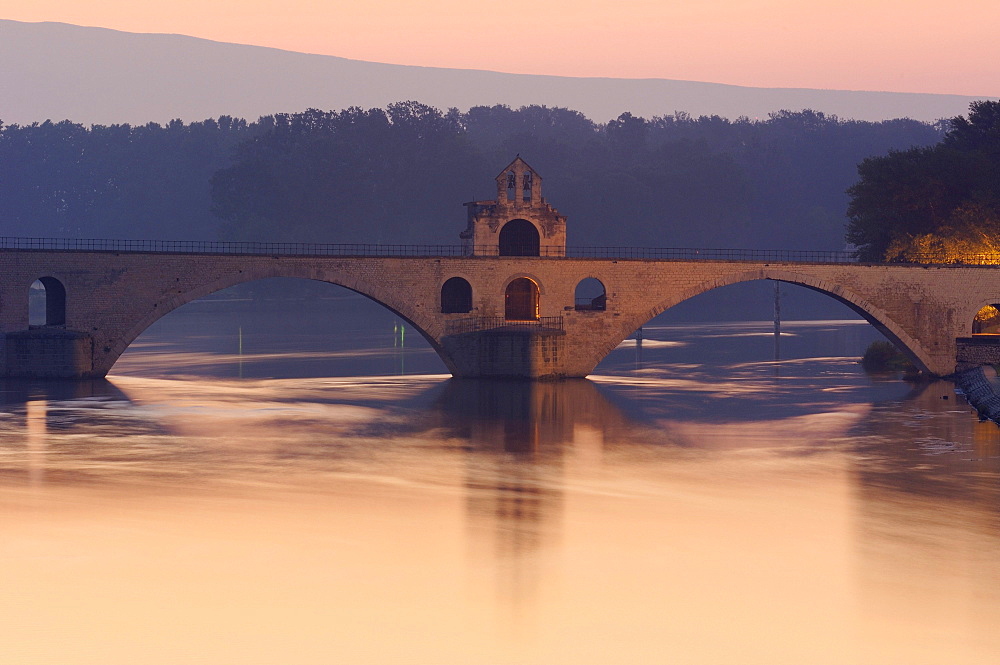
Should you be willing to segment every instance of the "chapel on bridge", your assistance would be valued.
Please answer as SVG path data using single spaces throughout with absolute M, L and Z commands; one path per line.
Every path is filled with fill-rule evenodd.
M 461 234 L 466 255 L 477 256 L 565 256 L 566 240 L 566 218 L 545 201 L 542 195 L 542 178 L 519 155 L 496 176 L 497 200 L 464 203 L 468 210 L 468 226 Z

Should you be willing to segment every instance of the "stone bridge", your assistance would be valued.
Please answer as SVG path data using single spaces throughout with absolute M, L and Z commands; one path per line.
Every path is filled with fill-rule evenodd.
M 984 306 L 1000 303 L 1000 270 L 989 266 L 889 265 L 826 261 L 773 260 L 766 253 L 737 255 L 739 260 L 678 258 L 615 258 L 615 251 L 604 251 L 604 258 L 585 258 L 567 250 L 565 219 L 541 197 L 541 178 L 519 157 L 497 176 L 497 200 L 470 202 L 463 247 L 424 248 L 408 253 L 392 247 L 278 246 L 175 243 L 61 241 L 39 242 L 7 238 L 0 251 L 0 375 L 40 377 L 100 377 L 108 373 L 122 353 L 151 324 L 174 309 L 221 289 L 262 278 L 287 277 L 324 281 L 346 287 L 387 307 L 422 333 L 456 377 L 583 378 L 624 339 L 662 311 L 711 289 L 746 281 L 766 279 L 802 285 L 845 303 L 897 344 L 922 371 L 938 376 L 955 372 L 959 341 L 972 335 L 975 316 Z M 45 322 L 29 326 L 29 289 L 38 280 L 45 287 Z M 581 301 L 580 286 L 592 289 Z
M 337 257 L 126 252 L 0 250 L 0 332 L 5 333 L 4 375 L 104 377 L 131 342 L 155 321 L 180 306 L 218 290 L 257 279 L 283 277 L 317 280 L 346 287 L 387 307 L 422 333 L 455 376 L 584 377 L 620 342 L 657 314 L 691 297 L 719 287 L 751 280 L 768 279 L 801 285 L 827 294 L 858 312 L 894 342 L 926 373 L 948 375 L 956 369 L 957 338 L 971 336 L 974 317 L 982 306 L 1000 302 L 1000 270 L 984 267 L 876 265 L 786 262 L 664 260 L 481 256 L 459 257 Z M 28 287 L 40 278 L 46 286 L 49 303 L 47 324 L 28 327 Z M 606 290 L 602 302 L 579 305 L 574 294 L 579 283 L 587 278 L 598 280 Z M 457 278 L 469 286 L 468 302 L 449 308 L 448 281 Z M 531 285 L 526 314 L 509 311 L 518 304 L 510 289 L 519 283 Z

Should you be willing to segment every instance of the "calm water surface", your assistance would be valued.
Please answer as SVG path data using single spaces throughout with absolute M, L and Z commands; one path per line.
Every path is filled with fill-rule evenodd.
M 989 664 L 1000 660 L 1000 431 L 978 420 L 948 382 L 915 387 L 895 377 L 868 377 L 855 361 L 875 333 L 860 322 L 787 322 L 777 363 L 769 324 L 650 325 L 640 348 L 628 340 L 587 380 L 538 384 L 450 380 L 427 345 L 390 318 L 368 321 L 317 314 L 295 328 L 286 317 L 191 308 L 165 318 L 132 346 L 106 382 L 4 385 L 0 418 L 0 663 L 402 663 Z

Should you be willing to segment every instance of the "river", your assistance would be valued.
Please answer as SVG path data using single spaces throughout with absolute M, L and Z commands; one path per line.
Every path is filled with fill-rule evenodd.
M 897 376 L 866 376 L 856 361 L 875 333 L 864 321 L 785 321 L 777 361 L 771 323 L 684 323 L 656 320 L 613 352 L 590 379 L 551 383 L 454 381 L 420 337 L 384 312 L 355 315 L 356 298 L 345 297 L 293 317 L 217 300 L 190 305 L 158 322 L 131 347 L 105 382 L 3 383 L 0 428 L 0 663 L 20 664 L 383 663 L 985 664 L 1000 660 L 1000 429 L 977 419 L 950 382 L 910 385 Z

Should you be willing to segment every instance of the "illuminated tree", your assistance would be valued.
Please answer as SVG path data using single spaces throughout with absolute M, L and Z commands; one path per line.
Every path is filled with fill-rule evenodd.
M 976 203 L 964 203 L 954 210 L 945 223 L 933 232 L 915 235 L 903 234 L 892 239 L 885 252 L 886 259 L 892 261 L 931 263 L 957 263 L 1000 264 L 1000 218 L 995 211 Z
M 977 312 L 973 322 L 973 334 L 995 334 L 1000 333 L 1000 311 L 994 305 L 986 305 Z
M 979 101 L 971 104 L 969 118 L 959 117 L 951 120 L 949 130 L 941 142 L 931 148 L 914 148 L 864 160 L 858 167 L 859 181 L 848 190 L 849 196 L 847 240 L 857 247 L 859 259 L 876 261 L 956 262 L 986 260 L 994 263 L 1000 241 L 1000 102 Z

